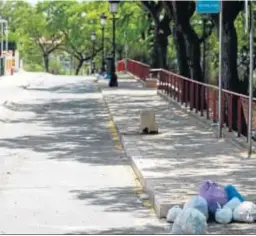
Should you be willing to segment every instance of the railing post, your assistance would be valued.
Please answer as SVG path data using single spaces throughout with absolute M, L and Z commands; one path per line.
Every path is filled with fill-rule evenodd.
M 190 110 L 192 111 L 193 110 L 194 102 L 194 83 L 190 82 Z
M 201 116 L 204 116 L 204 111 L 205 97 L 205 87 L 202 85 L 200 85 L 201 90 L 200 88 L 201 94 L 200 92 L 201 96 L 201 103 L 200 105 L 201 107 L 200 106 Z
M 188 106 L 189 98 L 188 99 L 189 95 L 189 81 L 185 81 L 185 106 L 187 107 Z
M 177 87 L 176 89 L 177 93 L 176 91 L 177 97 L 177 101 L 180 102 L 179 89 L 180 91 L 180 79 L 181 78 L 177 77 L 177 83 L 176 81 Z
M 196 85 L 196 96 L 195 94 L 196 98 L 196 103 L 195 106 L 196 104 L 196 108 L 195 112 L 197 113 L 198 112 L 199 104 L 199 86 L 196 82 L 195 87 Z
M 125 73 L 129 72 L 128 71 L 128 59 L 126 58 L 124 59 L 125 67 Z
M 238 137 L 242 136 L 241 135 L 241 97 L 238 97 L 237 104 L 237 110 L 238 108 L 237 113 L 237 117 L 238 115 L 237 120 L 237 125 Z
M 233 103 L 232 105 L 233 95 L 231 94 L 229 94 L 228 101 L 228 125 L 229 129 L 228 130 L 230 133 L 232 130 L 232 122 L 233 112 L 232 114 L 233 110 Z
M 225 112 L 225 97 L 223 91 L 222 94 L 222 118 L 221 123 L 222 121 L 221 126 L 222 128 L 224 124 Z
M 210 119 L 209 113 L 210 111 L 210 89 L 208 86 L 207 91 L 207 105 L 206 103 L 207 107 L 206 114 L 207 119 Z

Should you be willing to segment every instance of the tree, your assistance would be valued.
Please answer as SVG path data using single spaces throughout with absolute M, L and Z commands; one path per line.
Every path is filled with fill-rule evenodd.
M 153 49 L 151 57 L 151 67 L 154 68 L 167 68 L 167 56 L 168 38 L 171 33 L 170 27 L 170 23 L 171 19 L 170 17 L 163 7 L 163 5 L 161 1 L 141 1 L 142 6 L 149 12 L 154 23 L 154 40 Z
M 186 46 L 184 37 L 183 36 L 181 29 L 179 26 L 177 21 L 175 20 L 174 15 L 172 3 L 170 2 L 164 1 L 166 2 L 163 2 L 165 8 L 170 19 L 173 19 L 172 24 L 173 22 L 172 32 L 174 45 L 176 50 L 176 55 L 178 66 L 180 76 L 181 75 L 189 78 L 190 76 L 188 59 Z
M 44 63 L 45 71 L 49 73 L 49 55 L 53 52 L 60 46 L 62 42 L 63 36 L 58 29 L 51 20 L 54 12 L 54 5 L 51 4 L 51 2 L 40 2 L 34 7 L 30 7 L 25 10 L 22 15 L 25 19 L 31 19 L 29 20 L 24 20 L 21 22 L 19 30 L 21 35 L 24 36 L 20 39 L 23 41 L 23 44 L 27 44 L 32 40 L 35 44 L 40 49 Z
M 147 56 L 149 49 L 147 42 L 148 35 L 145 31 L 149 24 L 143 9 L 141 9 L 140 5 L 134 2 L 131 5 L 131 2 L 121 2 L 118 12 L 117 20 L 116 25 L 116 48 L 119 58 L 123 57 L 125 52 L 125 45 L 128 46 L 128 55 L 126 56 L 130 56 L 133 58 L 141 61 L 148 62 L 148 58 Z M 111 21 L 111 19 L 108 20 Z
M 99 18 L 99 12 L 103 4 L 104 3 L 99 3 L 99 6 L 95 5 L 95 3 L 90 2 L 82 3 L 73 1 L 73 2 L 61 2 L 54 2 L 55 7 L 56 11 L 52 19 L 53 24 L 58 26 L 64 37 L 64 42 L 61 48 L 72 55 L 76 58 L 78 62 L 75 74 L 78 75 L 83 63 L 94 58 L 102 49 L 99 45 L 101 40 L 96 40 L 95 45 L 90 38 L 91 32 L 96 32 L 97 37 L 99 34 L 99 28 L 96 22 L 96 17 Z

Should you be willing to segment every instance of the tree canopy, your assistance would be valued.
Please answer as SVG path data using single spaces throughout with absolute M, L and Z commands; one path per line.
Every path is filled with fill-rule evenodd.
M 218 69 L 218 18 L 217 14 L 200 15 L 195 12 L 195 1 L 139 1 L 131 2 L 120 1 L 116 24 L 116 52 L 117 58 L 129 57 L 149 64 L 153 67 L 169 68 L 185 76 L 198 80 L 217 84 L 216 78 Z M 112 15 L 109 10 L 109 1 L 39 1 L 36 5 L 31 5 L 25 1 L 1 1 L 0 6 L 2 17 L 9 21 L 9 40 L 16 43 L 26 66 L 31 69 L 36 68 L 42 70 L 51 71 L 49 61 L 61 56 L 66 60 L 73 58 L 73 73 L 79 74 L 84 65 L 94 59 L 98 68 L 101 64 L 102 39 L 102 29 L 100 23 L 100 16 L 103 12 L 107 17 L 105 28 L 105 55 L 111 53 L 112 47 Z M 247 93 L 246 84 L 238 81 L 246 81 L 248 76 L 248 36 L 244 30 L 244 24 L 243 1 L 223 1 L 224 17 L 224 42 L 230 51 L 223 55 L 227 70 L 224 74 L 225 88 Z M 206 67 L 202 69 L 202 49 L 205 45 Z M 96 36 L 95 44 L 90 38 L 91 32 L 95 32 Z M 203 75 L 203 69 L 207 72 Z

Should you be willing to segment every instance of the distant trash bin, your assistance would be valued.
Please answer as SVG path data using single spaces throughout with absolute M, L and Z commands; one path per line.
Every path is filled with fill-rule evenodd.
M 106 57 L 106 63 L 107 67 L 106 70 L 107 74 L 107 78 L 110 79 L 111 77 L 112 66 L 113 60 L 113 56 L 110 55 Z
M 5 73 L 5 61 L 3 57 L 1 58 L 0 59 L 0 75 L 4 75 Z

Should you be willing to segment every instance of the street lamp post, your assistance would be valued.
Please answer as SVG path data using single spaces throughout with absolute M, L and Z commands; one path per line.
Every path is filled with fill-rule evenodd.
M 95 71 L 93 70 L 95 70 L 94 66 L 95 68 L 94 63 L 94 58 L 93 60 L 94 55 L 95 45 L 96 36 L 95 32 L 92 32 L 91 35 L 91 39 L 93 43 L 92 53 L 91 68 L 91 72 L 93 75 Z
M 113 47 L 112 50 L 113 50 L 112 55 L 113 56 L 112 61 L 111 72 L 111 76 L 109 84 L 109 87 L 118 87 L 118 83 L 115 66 L 115 19 L 116 21 L 115 14 L 117 13 L 118 9 L 118 5 L 120 1 L 117 1 L 109 0 L 110 6 L 110 12 L 111 12 L 113 16 L 112 21 L 113 19 L 113 30 L 112 47 Z
M 104 28 L 106 21 L 107 18 L 104 13 L 103 14 L 102 13 L 100 17 L 100 21 L 102 28 L 102 70 L 101 68 L 102 75 L 105 71 L 105 62 L 104 57 L 105 59 L 104 50 L 104 32 L 105 26 Z

